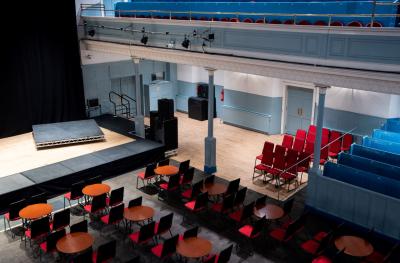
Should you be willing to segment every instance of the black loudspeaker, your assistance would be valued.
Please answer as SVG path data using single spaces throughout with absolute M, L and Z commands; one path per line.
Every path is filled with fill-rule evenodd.
M 168 120 L 174 118 L 174 103 L 173 99 L 159 99 L 158 102 L 158 107 L 159 117 L 161 121 L 164 120 Z
M 196 97 L 190 97 L 188 100 L 188 114 L 189 118 L 195 119 L 201 121 L 206 120 L 208 117 L 208 100 L 204 98 Z
M 177 118 L 175 117 L 173 118 L 162 122 L 162 126 L 160 129 L 156 129 L 155 134 L 155 141 L 157 141 L 164 144 L 165 145 L 165 149 L 166 151 L 176 149 L 178 148 L 178 125 Z
M 208 98 L 208 84 L 202 83 L 198 83 L 197 88 L 197 96 L 201 98 Z
M 149 139 L 154 140 L 155 138 L 156 131 L 160 128 L 159 120 L 158 111 L 150 111 L 150 126 Z

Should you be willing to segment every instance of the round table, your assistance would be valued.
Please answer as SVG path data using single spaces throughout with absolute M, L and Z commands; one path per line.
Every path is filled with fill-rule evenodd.
M 97 196 L 101 195 L 105 193 L 108 193 L 110 190 L 111 189 L 109 185 L 105 184 L 94 184 L 86 186 L 82 189 L 82 193 L 88 196 L 94 197 Z
M 338 250 L 343 250 L 344 248 L 344 253 L 351 256 L 358 257 L 365 257 L 373 253 L 374 249 L 372 245 L 366 240 L 362 238 L 355 236 L 341 236 L 335 240 L 335 245 Z
M 178 167 L 171 165 L 168 165 L 164 166 L 160 166 L 154 169 L 154 172 L 159 175 L 169 176 L 177 174 L 179 171 Z
M 227 187 L 225 184 L 217 183 L 211 183 L 213 184 L 208 184 L 204 185 L 202 189 L 200 190 L 203 192 L 208 192 L 208 195 L 211 196 L 219 195 L 223 194 L 227 191 Z
M 199 258 L 203 257 L 207 255 L 211 252 L 212 248 L 212 245 L 210 241 L 200 237 L 190 237 L 192 238 L 187 238 L 179 241 L 176 248 L 177 253 L 186 258 Z
M 275 220 L 280 218 L 284 216 L 284 210 L 279 206 L 272 204 L 268 204 L 263 207 L 259 209 L 254 209 L 254 215 L 259 218 L 261 218 L 265 216 L 266 219 L 271 220 Z
M 56 246 L 57 250 L 65 254 L 73 254 L 82 252 L 89 248 L 93 245 L 94 240 L 92 236 L 88 233 L 84 232 L 76 232 L 68 234 L 57 241 Z
M 31 220 L 37 219 L 48 215 L 53 211 L 53 207 L 49 204 L 45 203 L 37 203 L 39 204 L 35 204 L 29 205 L 19 211 L 19 215 L 22 219 Z
M 127 220 L 135 222 L 138 222 L 150 219 L 151 218 L 154 216 L 154 209 L 150 207 L 146 206 L 134 206 L 136 207 L 126 208 L 124 211 L 124 218 Z

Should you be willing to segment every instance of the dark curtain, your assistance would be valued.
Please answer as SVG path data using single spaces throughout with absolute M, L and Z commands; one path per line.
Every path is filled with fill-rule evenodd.
M 8 9 L 12 16 L 7 17 L 1 24 L 3 28 L 2 41 L 4 45 L 2 59 L 3 75 L 0 79 L 0 138 L 19 134 L 31 131 L 31 125 L 76 120 L 85 118 L 85 111 L 82 74 L 80 63 L 79 46 L 77 34 L 75 4 L 74 0 L 64 0 L 62 1 L 7 1 Z

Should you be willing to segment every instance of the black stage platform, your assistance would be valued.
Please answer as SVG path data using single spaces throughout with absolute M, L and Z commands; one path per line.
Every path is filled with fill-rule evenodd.
M 32 125 L 33 137 L 37 148 L 51 147 L 55 146 L 72 144 L 88 142 L 99 141 L 104 140 L 104 135 L 94 119 L 87 120 L 83 120 L 65 122 L 46 124 Z
M 136 139 L 136 141 L 124 144 L 59 162 L 5 177 L 0 178 L 0 212 L 5 211 L 10 203 L 45 192 L 48 198 L 53 197 L 68 192 L 72 184 L 89 179 L 96 176 L 100 176 L 103 180 L 144 166 L 148 163 L 157 161 L 164 158 L 164 147 L 162 144 L 152 141 L 135 137 L 128 132 L 132 130 L 132 121 L 109 115 L 104 115 L 95 119 L 100 126 L 119 133 Z

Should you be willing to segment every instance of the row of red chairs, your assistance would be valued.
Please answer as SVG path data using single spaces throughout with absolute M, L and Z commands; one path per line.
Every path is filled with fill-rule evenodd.
M 233 18 L 226 17 L 222 18 L 218 18 L 214 17 L 213 18 L 205 17 L 192 17 L 190 18 L 186 16 L 172 16 L 171 19 L 176 20 L 190 20 L 210 21 L 233 22 L 253 23 L 257 23 L 264 24 L 262 23 L 277 24 L 281 24 L 292 25 L 296 22 L 292 19 L 283 20 L 275 19 L 270 20 L 264 19 L 258 19 L 248 18 L 240 19 L 235 17 Z M 330 26 L 338 26 L 361 27 L 371 27 L 371 23 L 364 24 L 359 21 L 351 21 L 346 24 L 340 21 L 334 21 L 330 23 Z M 328 26 L 327 22 L 323 20 L 319 20 L 314 22 L 311 22 L 307 20 L 302 20 L 296 23 L 296 25 L 309 25 L 324 26 Z M 137 18 L 143 18 L 166 19 L 170 19 L 170 16 L 154 16 L 154 17 L 142 15 L 138 15 Z M 383 27 L 382 23 L 376 21 L 372 23 L 372 27 Z

